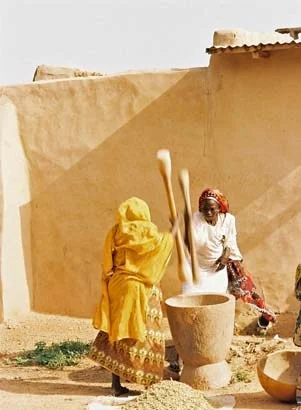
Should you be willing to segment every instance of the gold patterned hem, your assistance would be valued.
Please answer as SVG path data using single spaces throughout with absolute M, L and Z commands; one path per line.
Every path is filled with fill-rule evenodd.
M 124 339 L 111 343 L 106 332 L 100 331 L 93 344 L 90 352 L 89 357 L 101 365 L 102 367 L 128 381 L 148 386 L 162 380 L 164 364 L 165 343 L 164 334 L 162 330 L 162 316 L 161 306 L 162 294 L 160 289 L 154 286 L 151 292 L 148 303 L 146 318 L 146 324 L 145 339 L 143 342 L 132 339 Z

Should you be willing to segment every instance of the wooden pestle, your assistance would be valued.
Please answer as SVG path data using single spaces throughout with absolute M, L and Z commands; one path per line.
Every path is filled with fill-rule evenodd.
M 170 154 L 169 150 L 162 149 L 157 152 L 157 158 L 159 165 L 159 169 L 162 176 L 167 196 L 171 217 L 173 221 L 176 221 L 178 216 L 175 203 L 172 185 L 171 179 L 171 175 L 172 171 Z M 180 229 L 178 227 L 175 238 L 178 258 L 178 272 L 179 278 L 181 282 L 192 282 L 192 277 L 191 268 L 186 258 L 185 253 L 183 241 Z
M 181 169 L 179 176 L 179 181 L 181 189 L 183 194 L 185 205 L 185 210 L 187 217 L 187 222 L 185 219 L 186 228 L 188 235 L 189 246 L 191 259 L 192 274 L 193 282 L 196 284 L 200 284 L 201 280 L 201 276 L 200 271 L 198 264 L 195 243 L 193 235 L 192 214 L 191 202 L 190 198 L 189 173 L 187 169 Z

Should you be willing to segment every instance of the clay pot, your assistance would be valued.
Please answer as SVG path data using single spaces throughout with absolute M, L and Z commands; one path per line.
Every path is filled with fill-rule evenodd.
M 301 352 L 294 350 L 282 350 L 267 355 L 258 362 L 257 369 L 258 378 L 262 386 L 267 393 L 278 400 L 288 402 L 296 402 L 296 390 L 297 380 L 301 373 Z
M 228 384 L 231 378 L 231 373 L 230 368 L 225 359 L 227 353 L 230 347 L 233 335 L 235 310 L 235 300 L 232 295 L 209 293 L 211 294 L 202 294 L 180 295 L 170 298 L 165 301 L 168 319 L 175 346 L 178 353 L 184 362 L 184 366 L 180 377 L 180 381 L 188 384 L 194 388 L 204 390 L 219 388 Z

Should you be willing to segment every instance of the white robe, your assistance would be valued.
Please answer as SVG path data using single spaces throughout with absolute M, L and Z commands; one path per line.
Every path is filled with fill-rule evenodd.
M 226 293 L 228 285 L 227 267 L 225 267 L 221 270 L 216 272 L 217 265 L 216 260 L 222 255 L 224 247 L 230 247 L 230 258 L 234 260 L 243 260 L 237 244 L 236 237 L 235 217 L 229 213 L 219 213 L 216 225 L 211 225 L 207 223 L 202 213 L 197 212 L 193 214 L 194 241 L 195 241 L 198 263 L 202 280 L 199 284 L 193 285 L 187 282 L 182 285 L 182 293 Z

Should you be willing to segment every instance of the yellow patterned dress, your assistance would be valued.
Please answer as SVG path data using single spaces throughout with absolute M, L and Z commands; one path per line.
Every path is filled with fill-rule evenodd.
M 147 386 L 162 379 L 164 362 L 164 334 L 162 330 L 162 314 L 161 307 L 162 295 L 158 285 L 164 273 L 172 251 L 173 241 L 171 234 L 158 232 L 157 228 L 150 220 L 149 208 L 145 202 L 137 198 L 131 198 L 119 206 L 118 217 L 118 222 L 109 233 L 106 239 L 104 250 L 102 284 L 102 295 L 93 320 L 94 327 L 100 330 L 92 346 L 90 357 L 111 372 L 129 381 Z

